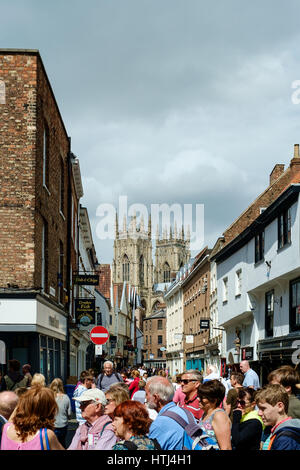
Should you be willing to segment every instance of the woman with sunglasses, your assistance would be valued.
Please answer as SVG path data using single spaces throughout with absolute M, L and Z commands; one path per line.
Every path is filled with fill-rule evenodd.
M 120 404 L 125 401 L 127 401 L 130 399 L 128 391 L 123 387 L 118 384 L 113 384 L 107 391 L 105 394 L 106 400 L 106 405 L 104 410 L 104 414 L 109 416 L 112 420 L 113 419 L 114 413 L 115 408 Z
M 259 450 L 260 446 L 261 438 L 264 427 L 262 420 L 255 408 L 256 405 L 255 400 L 255 390 L 250 387 L 245 388 L 238 389 L 237 405 L 233 412 L 233 417 L 231 433 L 233 450 Z
M 203 415 L 199 421 L 199 425 L 204 433 L 208 434 L 215 442 L 218 446 L 220 450 L 231 450 L 231 422 L 225 410 L 220 407 L 225 396 L 225 386 L 217 379 L 210 380 L 200 385 L 198 389 L 198 396 L 201 407 L 203 411 Z

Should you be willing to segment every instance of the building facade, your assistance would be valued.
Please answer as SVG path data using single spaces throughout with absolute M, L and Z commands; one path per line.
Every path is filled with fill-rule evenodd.
M 205 367 L 206 347 L 208 343 L 209 335 L 209 329 L 205 328 L 201 329 L 201 320 L 209 320 L 210 310 L 209 312 L 210 289 L 210 261 L 209 256 L 211 250 L 205 247 L 195 258 L 188 274 L 182 283 L 183 295 L 184 337 L 184 359 L 185 369 L 198 369 L 204 371 Z
M 6 346 L 7 359 L 16 358 L 22 363 L 31 362 L 33 371 L 41 371 L 49 382 L 55 376 L 66 378 L 67 372 L 69 286 L 67 281 L 70 269 L 66 255 L 68 248 L 68 225 L 69 221 L 68 204 L 70 141 L 44 67 L 38 51 L 0 49 L 0 81 L 5 84 L 5 99 L 1 101 L 0 108 L 1 136 L 0 134 L 1 162 L 0 245 L 1 257 L 0 280 L 0 335 Z
M 299 200 L 300 184 L 292 184 L 236 239 L 224 247 L 216 257 L 218 276 L 218 291 L 222 293 L 218 301 L 220 324 L 226 329 L 226 356 L 228 363 L 238 365 L 240 360 L 247 359 L 260 374 L 261 380 L 265 384 L 269 372 L 283 364 L 295 365 L 292 355 L 300 342 L 300 270 L 299 263 L 300 241 L 300 217 Z

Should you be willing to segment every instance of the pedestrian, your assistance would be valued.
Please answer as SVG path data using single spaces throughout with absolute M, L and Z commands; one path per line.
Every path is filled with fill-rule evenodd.
M 73 396 L 72 398 L 75 399 L 75 409 L 76 419 L 79 425 L 83 424 L 86 420 L 82 417 L 80 405 L 79 401 L 77 399 L 87 390 L 92 388 L 93 383 L 94 379 L 93 376 L 87 375 L 85 374 L 83 379 L 83 383 L 79 385 L 78 386 L 74 391 Z
M 230 379 L 231 385 L 232 387 L 228 392 L 224 406 L 224 408 L 228 415 L 231 421 L 232 421 L 233 417 L 233 411 L 236 407 L 237 403 L 238 391 L 239 389 L 243 388 L 244 375 L 240 372 L 232 372 Z
M 134 401 L 138 401 L 143 404 L 145 404 L 146 396 L 145 388 L 146 384 L 146 382 L 142 379 L 140 379 L 138 385 L 138 391 L 132 394 L 131 399 Z
M 218 371 L 216 366 L 212 365 L 208 365 L 206 370 L 206 374 L 203 379 L 203 383 L 205 383 L 207 381 L 216 379 L 220 379 L 220 375 Z
M 98 376 L 96 385 L 98 389 L 102 390 L 105 393 L 109 388 L 112 384 L 119 382 L 123 382 L 123 380 L 120 374 L 113 369 L 113 363 L 110 361 L 105 361 L 103 367 L 103 372 Z
M 20 373 L 21 365 L 19 361 L 15 359 L 8 360 L 8 371 L 6 375 L 2 379 L 0 385 L 0 391 L 8 390 L 13 391 L 20 387 L 28 387 L 29 378 Z
M 200 405 L 204 412 L 199 422 L 199 424 L 204 433 L 211 437 L 219 447 L 220 450 L 231 450 L 231 422 L 226 412 L 220 406 L 225 396 L 225 386 L 217 379 L 213 379 L 201 384 L 198 388 L 198 394 Z
M 58 408 L 57 413 L 55 417 L 55 427 L 54 431 L 59 441 L 65 449 L 66 447 L 66 438 L 68 427 L 68 420 L 71 416 L 71 404 L 70 399 L 67 394 L 65 394 L 63 383 L 60 378 L 55 378 L 51 383 L 49 387 L 54 393 L 55 398 Z
M 139 386 L 140 374 L 138 370 L 133 370 L 131 374 L 132 378 L 133 376 L 133 380 L 132 383 L 129 385 L 128 390 L 129 388 L 130 397 L 132 397 L 134 393 L 138 391 L 139 390 Z
M 300 450 L 300 419 L 293 419 L 288 416 L 289 397 L 288 394 L 282 385 L 278 384 L 269 384 L 257 391 L 256 398 L 256 403 L 259 409 L 258 414 L 260 415 L 265 426 L 271 426 L 271 433 L 269 437 L 264 443 L 263 450 Z
M 0 444 L 1 442 L 2 430 L 4 425 L 9 419 L 17 405 L 19 399 L 17 394 L 15 392 L 9 391 L 2 391 L 4 392 L 0 392 Z
M 185 396 L 182 404 L 179 402 L 179 406 L 188 410 L 193 414 L 196 420 L 199 420 L 203 414 L 203 410 L 200 406 L 200 404 L 197 392 L 199 387 L 202 382 L 202 376 L 198 370 L 194 370 L 190 369 L 182 373 L 181 378 L 181 383 L 182 391 Z
M 249 362 L 246 360 L 244 360 L 240 362 L 240 369 L 244 376 L 243 386 L 246 387 L 251 387 L 256 390 L 261 387 L 260 386 L 259 378 L 256 372 L 251 368 Z
M 112 420 L 113 418 L 113 413 L 116 407 L 120 404 L 125 401 L 127 401 L 130 399 L 128 389 L 127 390 L 122 387 L 121 384 L 115 383 L 117 384 L 114 384 L 109 388 L 105 394 L 106 402 L 105 408 L 104 410 L 104 414 L 108 415 Z
M 124 382 L 128 387 L 132 381 L 132 380 L 129 375 L 127 371 L 123 370 L 120 374 Z
M 78 402 L 81 409 L 82 417 L 84 419 L 84 423 L 78 427 L 73 438 L 68 450 L 112 450 L 112 449 L 116 442 L 116 437 L 112 425 L 112 420 L 108 415 L 104 415 L 104 408 L 106 404 L 106 399 L 104 393 L 100 390 L 96 388 L 90 388 L 82 393 L 79 397 L 73 399 Z
M 286 366 L 282 366 L 276 370 L 272 371 L 268 376 L 268 383 L 273 384 L 279 383 L 284 387 L 289 396 L 289 400 L 288 415 L 293 418 L 300 418 L 300 401 L 297 397 L 298 391 L 298 384 L 300 383 L 300 379 L 298 371 L 291 366 L 287 365 Z
M 182 390 L 181 378 L 181 374 L 180 374 L 176 376 L 177 386 L 176 390 L 174 394 L 173 401 L 177 404 L 181 406 L 185 405 L 184 404 L 185 399 L 185 395 Z
M 31 365 L 29 364 L 24 364 L 22 367 L 22 372 L 24 376 L 28 378 L 28 382 L 27 386 L 29 387 L 31 386 L 32 376 L 30 372 L 31 370 Z
M 65 450 L 59 442 L 54 432 L 54 423 L 57 410 L 57 405 L 55 400 L 53 391 L 46 387 L 32 387 L 19 397 L 18 403 L 9 422 L 4 425 L 2 435 L 1 450 Z
M 31 387 L 39 386 L 41 387 L 45 387 L 46 385 L 46 380 L 44 375 L 40 373 L 35 373 L 32 378 L 31 385 Z
M 121 439 L 118 443 L 114 445 L 113 450 L 159 450 L 161 449 L 157 441 L 147 437 L 151 422 L 150 418 L 144 405 L 137 401 L 129 401 L 124 402 L 117 406 L 114 412 L 113 428 L 117 437 Z
M 149 437 L 157 440 L 163 450 L 183 450 L 184 429 L 176 420 L 169 416 L 163 414 L 170 411 L 178 415 L 186 422 L 188 422 L 187 415 L 189 412 L 179 407 L 172 401 L 174 394 L 174 388 L 167 378 L 160 376 L 153 376 L 148 379 L 145 390 L 146 390 L 146 394 L 147 406 L 156 410 L 158 414 L 156 418 L 150 426 Z M 192 414 L 190 414 L 192 420 L 196 425 L 196 422 Z
M 237 395 L 236 407 L 233 411 L 233 416 L 231 432 L 233 450 L 260 450 L 261 437 L 264 426 L 263 422 L 256 409 L 255 394 L 256 393 L 253 388 L 250 387 L 246 388 L 239 388 L 237 392 L 238 396 Z

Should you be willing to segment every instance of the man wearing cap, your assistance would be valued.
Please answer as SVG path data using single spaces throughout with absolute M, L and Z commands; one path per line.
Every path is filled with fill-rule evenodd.
M 78 402 L 81 409 L 82 418 L 86 420 L 83 424 L 78 427 L 68 450 L 112 450 L 112 448 L 116 443 L 117 439 L 111 424 L 112 422 L 108 415 L 104 415 L 104 408 L 106 404 L 106 399 L 104 393 L 100 390 L 96 388 L 92 388 L 83 392 L 79 398 L 72 398 Z

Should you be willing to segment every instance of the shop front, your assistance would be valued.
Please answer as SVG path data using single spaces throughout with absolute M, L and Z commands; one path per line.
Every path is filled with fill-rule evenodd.
M 7 368 L 8 359 L 18 359 L 22 365 L 26 363 L 30 363 L 32 368 L 31 373 L 39 372 L 45 375 L 48 384 L 56 377 L 61 377 L 65 382 L 67 371 L 67 319 L 64 311 L 47 301 L 40 294 L 29 294 L 31 295 L 9 297 L 1 294 L 0 299 L 0 338 L 5 344 L 6 353 L 5 364 L 2 366 L 5 372 Z
M 257 348 L 259 359 L 260 372 L 263 385 L 267 383 L 268 374 L 272 371 L 283 365 L 290 365 L 300 371 L 300 333 L 296 332 L 283 336 L 275 338 L 271 338 L 258 341 Z

